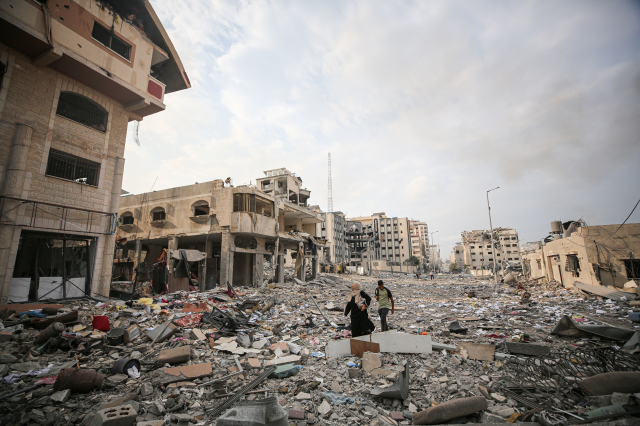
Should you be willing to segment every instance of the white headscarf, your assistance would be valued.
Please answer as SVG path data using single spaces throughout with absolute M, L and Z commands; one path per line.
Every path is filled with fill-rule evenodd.
M 360 293 L 361 289 L 361 284 L 356 281 L 352 283 L 351 287 L 351 291 L 349 297 L 349 301 L 353 298 L 355 297 L 355 302 L 358 307 L 360 307 L 363 302 L 361 299 Z

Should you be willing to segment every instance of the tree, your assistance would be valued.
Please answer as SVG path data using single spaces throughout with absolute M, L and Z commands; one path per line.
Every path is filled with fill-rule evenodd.
M 420 260 L 415 256 L 411 256 L 407 261 L 410 265 L 414 266 L 418 266 L 420 264 Z

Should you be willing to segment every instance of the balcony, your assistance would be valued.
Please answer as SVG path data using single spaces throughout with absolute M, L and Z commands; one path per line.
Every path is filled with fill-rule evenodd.
M 267 237 L 272 237 L 276 236 L 275 231 L 275 219 L 257 213 L 239 212 L 233 212 L 231 215 L 231 222 L 230 231 L 233 233 L 259 235 Z

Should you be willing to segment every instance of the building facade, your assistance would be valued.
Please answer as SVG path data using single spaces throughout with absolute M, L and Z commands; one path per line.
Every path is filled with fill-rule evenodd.
M 348 221 L 361 223 L 362 231 L 372 241 L 371 254 L 363 254 L 363 259 L 368 259 L 369 255 L 373 260 L 385 260 L 394 264 L 401 264 L 406 261 L 411 257 L 411 237 L 409 223 L 409 218 L 388 217 L 382 212 L 365 217 L 359 217 L 348 219 Z M 349 232 L 349 224 L 347 227 Z
M 322 249 L 315 240 L 317 225 L 323 220 L 321 215 L 297 204 L 266 194 L 254 186 L 226 187 L 221 179 L 208 182 L 136 195 L 130 195 L 122 198 L 119 215 L 118 238 L 127 240 L 128 248 L 136 251 L 133 262 L 155 263 L 165 249 L 177 250 L 184 249 L 196 250 L 206 253 L 204 265 L 216 279 L 209 278 L 211 285 L 256 286 L 262 284 L 264 259 L 275 260 L 276 276 L 279 283 L 284 283 L 284 257 L 291 254 L 295 262 L 299 254 L 303 256 L 302 266 L 298 271 L 298 278 L 304 281 L 306 264 L 311 264 L 314 277 L 318 270 L 318 259 L 323 258 Z M 202 272 L 194 269 L 193 274 L 198 276 Z
M 292 203 L 302 206 L 307 206 L 307 202 L 310 196 L 310 190 L 302 188 L 302 178 L 285 168 L 263 171 L 266 177 L 257 179 L 256 184 L 259 189 L 265 193 L 272 196 L 276 196 Z
M 548 238 L 544 242 L 538 242 L 536 247 L 528 246 L 528 250 L 522 252 L 523 272 L 526 277 L 531 280 L 555 281 L 562 284 L 565 288 L 571 288 L 582 283 L 595 286 L 603 286 L 638 294 L 638 285 L 640 281 L 640 223 L 619 225 L 579 226 L 573 232 L 555 236 L 555 239 Z M 630 281 L 635 281 L 635 285 L 624 287 Z
M 346 235 L 347 223 L 344 213 L 340 212 L 327 212 L 322 214 L 323 222 L 317 225 L 317 235 L 327 241 L 327 245 L 325 251 L 325 261 L 334 264 L 344 263 L 349 261 L 349 248 L 347 242 L 347 233 Z
M 460 269 L 464 269 L 465 265 L 464 252 L 464 247 L 462 242 L 457 242 L 454 246 L 449 259 L 451 263 L 456 263 L 456 268 Z
M 411 255 L 414 256 L 420 260 L 420 264 L 425 264 L 429 263 L 428 253 L 429 241 L 428 225 L 424 222 L 415 221 L 411 220 L 410 223 L 411 247 Z
M 493 263 L 495 260 L 497 269 L 501 269 L 508 262 L 520 262 L 519 245 L 518 235 L 515 229 L 508 228 L 494 228 L 493 233 L 493 239 L 494 247 L 491 246 L 491 232 L 487 230 L 465 231 L 462 234 L 462 242 L 464 249 L 464 261 L 465 265 L 469 265 L 471 272 L 476 275 L 484 275 L 493 274 Z
M 0 180 L 0 268 L 1 302 L 73 297 L 88 294 L 108 295 L 115 236 L 115 225 L 120 199 L 127 123 L 164 110 L 164 94 L 191 87 L 176 51 L 148 1 L 142 0 L 98 4 L 90 0 L 66 0 L 64 5 L 50 1 L 11 0 L 0 2 Z

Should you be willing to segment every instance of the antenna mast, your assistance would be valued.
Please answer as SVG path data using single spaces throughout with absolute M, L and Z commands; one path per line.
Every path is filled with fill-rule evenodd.
M 328 210 L 329 212 L 333 212 L 333 208 L 332 189 L 332 185 L 331 164 L 331 155 L 329 151 L 328 156 L 328 193 L 327 191 L 328 197 Z

